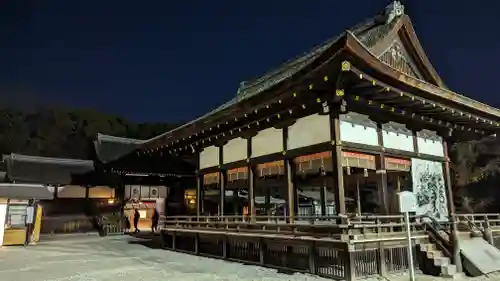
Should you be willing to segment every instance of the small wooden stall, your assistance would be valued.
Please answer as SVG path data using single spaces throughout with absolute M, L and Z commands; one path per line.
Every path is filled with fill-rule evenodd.
M 18 184 L 2 183 L 0 186 L 0 218 L 0 246 L 23 245 L 38 241 L 41 225 L 42 208 L 38 205 L 36 200 L 45 199 L 52 199 L 53 195 L 46 186 L 42 185 L 24 184 Z

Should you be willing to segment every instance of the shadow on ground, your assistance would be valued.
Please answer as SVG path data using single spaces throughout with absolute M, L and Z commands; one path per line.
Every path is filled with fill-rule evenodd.
M 163 249 L 160 235 L 156 233 L 146 232 L 141 232 L 137 233 L 132 233 L 126 234 L 135 239 L 131 239 L 128 243 L 134 245 L 140 245 L 153 249 Z

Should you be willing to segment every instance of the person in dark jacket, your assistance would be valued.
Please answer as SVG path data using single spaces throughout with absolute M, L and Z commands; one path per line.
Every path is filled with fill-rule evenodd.
M 139 232 L 138 225 L 139 220 L 140 218 L 140 214 L 137 209 L 134 209 L 134 217 L 133 221 L 135 230 L 135 233 Z
M 158 226 L 159 218 L 159 214 L 157 210 L 155 209 L 153 210 L 152 221 L 152 232 L 155 232 L 157 230 Z
M 126 232 L 130 232 L 131 228 L 131 224 L 128 216 L 126 216 L 124 217 L 125 223 L 125 230 Z

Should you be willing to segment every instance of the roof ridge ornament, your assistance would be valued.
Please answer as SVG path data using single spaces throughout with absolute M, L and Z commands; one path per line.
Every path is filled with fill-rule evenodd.
M 390 3 L 390 4 L 386 6 L 385 10 L 386 22 L 387 24 L 391 23 L 394 19 L 403 15 L 404 15 L 404 10 L 405 8 L 403 4 L 399 0 L 395 0 Z

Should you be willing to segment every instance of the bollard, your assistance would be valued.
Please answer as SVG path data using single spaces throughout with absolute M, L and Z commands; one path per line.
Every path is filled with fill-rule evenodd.
M 493 236 L 492 229 L 491 231 L 489 220 L 487 215 L 485 215 L 484 235 L 484 238 L 489 244 L 494 246 Z

